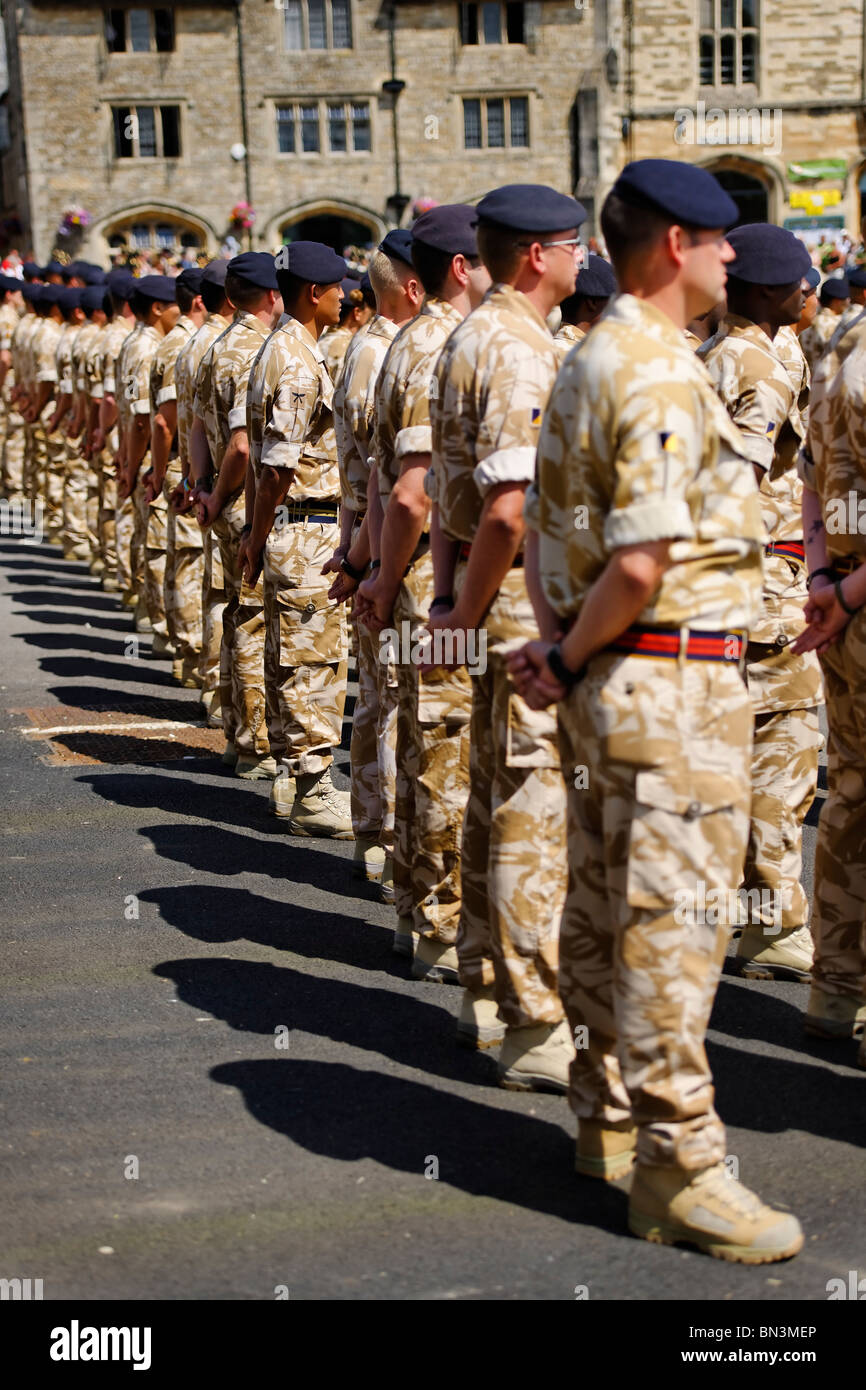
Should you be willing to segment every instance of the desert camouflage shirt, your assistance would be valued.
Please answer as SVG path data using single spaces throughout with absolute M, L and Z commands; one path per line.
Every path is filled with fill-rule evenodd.
M 161 339 L 152 359 L 150 374 L 150 393 L 151 413 L 155 414 L 159 406 L 165 402 L 177 399 L 176 382 L 176 366 L 178 355 L 196 331 L 196 326 L 186 315 L 182 315 L 172 329 Z
M 785 365 L 795 393 L 795 401 L 799 412 L 804 438 L 808 423 L 808 409 L 811 386 L 811 373 L 800 343 L 798 334 L 792 325 L 784 325 L 777 332 L 773 342 L 774 353 Z
M 431 393 L 436 388 L 435 369 L 443 348 L 453 330 L 463 322 L 463 316 L 449 303 L 435 296 L 426 296 L 418 315 L 403 326 L 389 349 L 376 386 L 373 455 L 376 464 L 380 496 L 384 508 L 399 477 L 403 460 L 408 454 L 432 453 L 432 428 L 430 418 Z
M 348 510 L 364 513 L 367 507 L 372 445 L 376 383 L 388 351 L 398 332 L 398 326 L 389 319 L 377 316 L 345 371 L 341 373 L 334 392 L 333 411 L 338 453 L 342 502 Z
M 835 332 L 840 326 L 841 317 L 828 308 L 821 308 L 813 321 L 800 336 L 800 343 L 810 368 L 814 372 L 818 361 L 824 352 Z
M 238 309 L 231 324 L 213 343 L 203 356 L 197 373 L 194 412 L 204 423 L 215 472 L 219 471 L 231 433 L 235 430 L 247 428 L 247 400 L 250 369 L 269 332 L 268 327 L 252 314 Z M 234 494 L 235 499 L 245 490 L 243 481 Z
M 319 343 L 332 382 L 336 384 L 348 346 L 354 335 L 351 329 L 345 326 L 337 326 L 323 334 Z
M 72 344 L 79 327 L 65 322 L 61 326 L 61 330 L 56 349 L 56 359 L 58 390 L 58 395 L 71 396 L 74 390 L 74 371 L 72 359 Z
M 57 354 L 60 345 L 64 326 L 52 318 L 40 319 L 38 331 L 34 336 L 31 345 L 33 355 L 34 375 L 36 382 L 58 383 Z
M 587 592 L 618 548 L 669 539 L 671 564 L 636 622 L 710 629 L 751 629 L 760 614 L 764 530 L 753 469 L 747 463 L 746 446 L 716 395 L 705 370 L 673 322 L 659 309 L 624 293 L 610 307 L 584 345 L 560 368 L 539 441 L 537 487 L 526 496 L 526 522 L 539 532 L 540 577 L 548 602 L 567 622 L 577 615 Z
M 195 413 L 194 406 L 198 372 L 202 359 L 213 343 L 228 326 L 229 321 L 223 314 L 209 314 L 201 326 L 187 341 L 180 351 L 175 366 L 175 385 L 177 396 L 177 440 L 178 454 L 182 461 L 188 459 L 189 439 Z
M 815 453 L 815 435 L 827 417 L 819 407 L 825 392 L 848 356 L 866 340 L 866 311 L 860 314 L 846 326 L 840 325 L 834 333 L 826 350 L 814 369 L 811 382 L 809 427 L 807 432 L 806 463 L 808 468 L 808 457 Z
M 39 321 L 34 312 L 25 312 L 12 334 L 11 352 L 16 380 L 25 384 L 32 383 L 33 373 L 31 346 L 33 335 Z
M 554 341 L 561 360 L 565 358 L 574 346 L 583 341 L 587 336 L 586 330 L 581 329 L 574 325 L 567 323 L 562 323 L 554 337 Z
M 819 495 L 825 528 L 827 553 L 832 560 L 850 556 L 866 561 L 866 339 L 861 335 L 859 343 L 847 357 L 810 412 L 810 454 L 801 451 L 797 466 L 803 482 Z
M 250 371 L 247 402 L 247 427 L 251 460 L 257 476 L 263 466 L 291 469 L 294 473 L 287 500 L 339 501 L 340 489 L 332 411 L 333 386 L 317 342 L 297 320 L 289 317 L 265 339 Z
M 133 317 L 119 316 L 108 322 L 102 344 L 102 352 L 101 361 L 95 366 L 94 383 L 98 380 L 101 389 L 90 392 L 95 396 L 111 395 L 116 398 L 123 393 L 118 391 L 118 364 L 122 350 L 131 334 L 139 326 Z
M 72 346 L 73 384 L 76 394 L 88 393 L 88 386 L 86 368 L 87 357 L 88 353 L 99 340 L 102 330 L 99 324 L 89 321 L 80 326 L 73 339 Z
M 530 483 L 535 475 L 536 449 L 544 411 L 561 359 L 544 319 L 524 294 L 500 283 L 491 288 L 480 305 L 454 329 L 440 355 L 434 376 L 430 409 L 432 432 L 432 499 L 438 503 L 440 524 L 445 535 L 467 543 L 474 539 L 487 491 L 504 482 Z
M 19 313 L 12 304 L 5 302 L 0 307 L 0 351 L 10 351 L 12 344 L 12 338 L 19 321 Z

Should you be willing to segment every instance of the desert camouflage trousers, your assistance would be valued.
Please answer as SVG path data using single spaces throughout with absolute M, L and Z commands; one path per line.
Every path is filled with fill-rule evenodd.
M 177 513 L 169 504 L 169 497 L 182 479 L 182 468 L 179 459 L 171 459 L 168 464 L 162 493 L 166 504 L 166 558 L 164 578 L 164 598 L 168 636 L 181 659 L 191 668 L 199 662 L 202 640 L 202 584 L 204 564 L 202 533 L 194 512 Z
M 24 495 L 25 424 L 22 416 L 8 400 L 8 390 L 3 393 L 7 397 L 2 412 L 2 470 L 0 470 L 0 482 L 6 498 L 20 500 Z M 7 384 L 11 385 L 11 372 L 7 377 Z
M 116 502 L 115 525 L 115 538 L 117 558 L 117 577 L 120 588 L 125 593 L 139 594 L 141 590 L 143 555 L 136 534 L 136 523 L 137 509 L 133 495 L 121 500 L 117 496 L 117 483 L 115 478 L 115 488 L 114 493 Z
M 60 537 L 63 530 L 63 514 L 67 451 L 67 440 L 62 428 L 49 432 L 46 426 L 54 412 L 54 402 L 49 402 L 36 426 L 36 452 L 40 461 L 39 485 L 46 509 L 46 534 L 51 537 Z M 44 459 L 44 472 L 41 465 Z
M 577 1048 L 571 1071 L 570 1102 L 576 1114 L 613 1125 L 632 1120 L 638 1127 L 638 1157 L 645 1164 L 699 1169 L 721 1160 L 726 1152 L 724 1127 L 715 1110 L 712 1078 L 705 1050 L 705 1035 L 730 934 L 729 914 L 700 909 L 711 893 L 737 896 L 749 833 L 752 705 L 737 667 L 717 662 L 658 660 L 602 653 L 591 661 L 587 676 L 558 707 L 562 764 L 568 790 L 568 892 L 561 939 L 560 989 Z
M 804 925 L 809 921 L 809 900 L 801 884 L 803 824 L 817 792 L 818 760 L 821 738 L 817 708 L 758 713 L 755 717 L 751 769 L 752 801 L 750 835 L 746 858 L 743 887 L 750 893 L 749 921 L 753 925 L 763 925 L 768 938 Z
M 461 862 L 464 818 L 469 789 L 469 753 L 471 686 L 466 669 L 423 671 L 410 659 L 413 646 L 424 633 L 434 592 L 432 562 L 429 551 L 416 560 L 402 581 L 394 607 L 395 651 L 388 652 L 397 678 L 396 799 L 393 874 L 397 915 L 412 918 L 415 931 L 448 945 L 456 942 L 461 910 Z
M 866 607 L 857 610 L 838 639 L 821 658 L 825 684 L 828 726 L 828 791 L 819 820 L 815 861 L 812 932 L 815 943 L 815 959 L 812 972 L 814 985 L 826 993 L 863 997 L 866 974 Z
M 358 693 L 353 712 L 350 747 L 351 791 L 351 817 L 355 837 L 375 840 L 389 855 L 393 851 L 395 824 L 397 714 L 397 676 L 394 663 L 383 650 L 378 635 L 353 619 L 351 626 L 356 654 Z
M 144 598 L 147 611 L 155 633 L 166 639 L 168 635 L 164 589 L 165 579 L 167 539 L 167 502 L 161 491 L 149 504 L 145 504 L 144 553 Z M 139 479 L 150 466 L 150 455 L 148 454 L 139 474 Z
M 24 422 L 24 459 L 22 475 L 22 488 L 25 496 L 31 500 L 44 497 L 45 447 L 44 434 L 36 423 Z
M 203 571 L 202 578 L 202 641 L 199 671 L 202 681 L 202 693 L 206 694 L 218 691 L 220 683 L 220 657 L 223 615 L 226 602 L 226 595 L 221 557 L 218 542 L 210 528 L 202 534 Z
M 66 437 L 66 463 L 63 506 L 63 528 L 62 537 L 65 547 L 75 553 L 77 558 L 84 559 L 94 558 L 97 548 L 98 483 L 96 474 L 89 460 L 85 459 L 81 451 L 84 436 L 73 438 Z
M 307 521 L 274 526 L 265 546 L 263 574 L 266 631 L 264 656 L 268 730 L 271 752 L 293 777 L 324 771 L 333 760 L 332 748 L 340 743 L 347 682 L 348 635 L 344 605 L 334 605 L 328 598 L 329 576 L 320 574 L 324 563 L 332 556 L 336 539 L 336 524 Z
M 97 525 L 98 551 L 106 566 L 106 573 L 116 578 L 118 565 L 116 534 L 117 482 L 113 461 L 114 449 L 108 444 L 93 461 L 96 471 L 98 494 Z
M 238 555 L 245 518 L 245 503 L 243 494 L 227 505 L 213 526 L 221 557 L 226 597 L 222 618 L 222 634 L 220 656 L 220 694 L 223 727 L 227 740 L 233 743 L 243 757 L 268 756 L 269 750 L 266 711 L 264 666 L 265 628 L 263 581 L 261 577 L 252 589 L 244 579 L 238 563 Z
M 559 1023 L 564 1012 L 557 988 L 560 926 L 566 891 L 566 800 L 553 711 L 531 711 L 510 683 L 505 662 L 506 652 L 539 635 L 521 568 L 509 570 L 485 619 L 486 670 L 472 677 L 469 792 L 463 836 L 462 884 L 463 900 L 457 943 L 461 981 L 470 991 L 494 982 L 500 1017 L 510 1028 Z M 466 568 L 458 564 L 456 592 Z

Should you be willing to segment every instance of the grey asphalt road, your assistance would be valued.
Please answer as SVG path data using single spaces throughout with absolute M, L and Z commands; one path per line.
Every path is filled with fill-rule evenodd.
M 563 1099 L 497 1090 L 492 1059 L 453 1045 L 459 990 L 415 983 L 391 951 L 391 911 L 349 879 L 350 845 L 289 838 L 267 811 L 267 784 L 243 784 L 197 748 L 164 763 L 123 762 L 127 745 L 117 733 L 101 740 L 102 762 L 50 765 L 59 752 L 85 748 L 86 732 L 53 746 L 20 730 L 86 726 L 117 717 L 195 723 L 198 696 L 171 685 L 166 664 L 129 655 L 130 620 L 80 565 L 65 563 L 56 549 L 0 538 L 0 645 L 2 649 L 0 792 L 3 867 L 2 1154 L 0 1277 L 42 1278 L 45 1299 L 422 1299 L 571 1300 L 582 1292 L 598 1300 L 826 1300 L 827 1282 L 863 1265 L 866 1224 L 862 1200 L 865 1076 L 856 1069 L 854 1044 L 822 1045 L 801 1035 L 805 986 L 743 982 L 727 968 L 712 1019 L 709 1047 L 730 1149 L 743 1180 L 802 1219 L 807 1244 L 797 1260 L 751 1269 L 637 1241 L 626 1234 L 627 1181 L 608 1188 L 572 1174 L 573 1123 Z

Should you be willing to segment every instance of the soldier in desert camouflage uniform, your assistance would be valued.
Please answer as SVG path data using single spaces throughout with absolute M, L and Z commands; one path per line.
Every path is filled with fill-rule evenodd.
M 63 523 L 61 533 L 65 558 L 89 561 L 90 555 L 86 526 L 86 508 L 89 467 L 80 455 L 77 439 L 70 436 L 70 429 L 74 427 L 74 369 L 72 357 L 73 343 L 84 321 L 79 289 L 63 287 L 60 291 L 58 302 L 63 321 L 56 349 L 57 381 L 54 412 L 48 425 L 49 436 L 55 433 L 63 437 Z
M 208 317 L 179 354 L 175 372 L 177 394 L 178 444 L 180 478 L 168 500 L 175 519 L 176 587 L 185 597 L 183 612 L 178 614 L 178 633 L 183 661 L 183 685 L 202 688 L 202 704 L 210 727 L 222 727 L 219 681 L 219 663 L 226 593 L 218 544 L 211 528 L 201 532 L 195 511 L 199 486 L 209 486 L 209 477 L 193 468 L 190 451 L 197 373 L 204 354 L 229 324 L 230 307 L 225 296 L 226 259 L 212 260 L 203 270 L 199 293 Z
M 92 574 L 100 576 L 104 573 L 105 565 L 100 552 L 99 525 L 99 470 L 92 457 L 91 436 L 91 404 L 87 371 L 87 359 L 101 339 L 107 319 L 104 307 L 106 291 L 104 283 L 89 285 L 81 289 L 81 308 L 86 320 L 73 340 L 72 355 L 74 385 L 73 420 L 69 428 L 70 437 L 77 441 L 79 458 L 86 495 L 85 500 L 86 534 L 90 560 L 89 568 Z
M 262 582 L 247 586 L 238 557 L 245 525 L 252 520 L 252 507 L 244 501 L 249 454 L 246 411 L 250 367 L 281 312 L 273 259 L 269 254 L 246 252 L 228 262 L 225 286 L 228 299 L 236 310 L 230 324 L 205 353 L 198 370 L 190 447 L 194 458 L 203 449 L 208 455 L 201 463 L 217 476 L 211 488 L 198 488 L 197 513 L 201 525 L 212 526 L 219 545 L 227 600 L 223 613 L 220 675 L 221 715 L 228 746 L 223 760 L 247 781 L 276 776 L 276 763 L 270 754 L 266 716 L 264 668 L 265 615 Z
M 141 561 L 143 586 L 136 621 L 137 629 L 154 632 L 153 655 L 169 654 L 163 590 L 165 556 L 164 514 L 157 503 L 151 503 L 148 490 L 151 468 L 151 415 L 150 374 L 153 360 L 162 340 L 175 324 L 179 315 L 173 280 L 162 276 L 147 276 L 136 282 L 131 305 L 142 326 L 124 345 L 122 388 L 125 394 L 129 413 L 125 415 L 124 472 L 118 487 L 118 499 L 132 496 L 135 510 L 132 549 L 133 574 Z
M 367 302 L 359 280 L 346 277 L 341 284 L 343 295 L 340 314 L 340 324 L 322 334 L 320 346 L 332 383 L 337 383 L 348 346 L 355 334 L 369 323 L 375 311 Z
M 89 393 L 95 414 L 91 444 L 93 458 L 98 468 L 99 500 L 98 525 L 100 552 L 106 567 L 102 577 L 103 588 L 110 593 L 121 589 L 125 606 L 134 605 L 133 580 L 130 564 L 130 548 L 132 525 L 132 499 L 121 504 L 117 497 L 118 467 L 121 445 L 121 406 L 124 392 L 117 390 L 116 368 L 123 346 L 136 324 L 129 302 L 135 278 L 128 272 L 114 270 L 109 273 L 106 282 L 112 316 L 85 362 Z
M 2 468 L 0 478 L 3 494 L 8 500 L 23 500 L 24 422 L 13 399 L 15 379 L 12 357 L 13 336 L 23 318 L 21 294 L 21 282 L 10 276 L 0 276 L 0 400 L 2 404 Z
M 39 322 L 37 315 L 35 299 L 37 288 L 32 282 L 24 280 L 21 290 L 24 309 L 18 324 L 13 332 L 10 350 L 12 372 L 14 376 L 14 382 L 10 390 L 10 401 L 22 422 L 23 447 L 21 489 L 24 497 L 33 500 L 36 494 L 35 490 L 37 467 L 34 445 L 34 427 L 25 417 L 28 392 L 32 376 L 32 356 L 30 350 L 31 341 Z
M 843 338 L 860 338 L 810 410 L 808 449 L 801 450 L 798 467 L 803 484 L 803 520 L 809 575 L 809 601 L 805 612 L 810 625 L 795 645 L 795 651 L 818 650 L 823 670 L 829 730 L 827 792 L 818 827 L 812 924 L 815 953 L 805 1027 L 808 1034 L 840 1039 L 861 1033 L 866 1019 L 866 876 L 863 871 L 866 836 L 866 715 L 864 704 L 866 661 L 866 432 L 866 340 L 854 328 Z M 866 1067 L 866 1047 L 861 1046 L 858 1062 Z
M 380 560 L 382 509 L 377 486 L 370 487 L 373 420 L 376 384 L 383 362 L 400 326 L 416 315 L 424 295 L 411 259 L 411 235 L 403 229 L 388 234 L 372 259 L 369 271 L 378 309 L 335 387 L 333 408 L 340 475 L 342 513 L 350 522 L 348 542 L 358 541 L 364 552 L 363 563 L 342 571 L 346 581 L 362 577 L 369 559 Z M 396 671 L 393 662 L 384 657 L 377 633 L 362 622 L 357 627 L 358 694 L 353 714 L 350 749 L 352 823 L 355 840 L 353 871 L 357 877 L 383 880 L 386 890 L 392 879 L 391 862 L 394 840 L 396 766 Z M 346 554 L 338 549 L 331 564 L 341 566 Z M 348 593 L 352 583 L 340 582 L 338 593 Z
M 737 948 L 741 973 L 751 978 L 809 979 L 813 946 L 808 928 L 808 900 L 800 882 L 803 824 L 816 794 L 820 740 L 818 705 L 823 702 L 819 664 L 813 655 L 792 656 L 789 645 L 802 629 L 807 590 L 802 528 L 802 487 L 796 475 L 796 457 L 804 432 L 800 404 L 775 343 L 782 323 L 796 324 L 802 308 L 802 277 L 810 264 L 807 251 L 792 233 L 772 225 L 750 224 L 729 233 L 737 258 L 728 266 L 727 313 L 716 334 L 698 350 L 722 402 L 739 430 L 758 479 L 762 515 L 769 540 L 765 553 L 762 615 L 750 632 L 747 673 L 755 718 L 752 764 L 751 834 L 744 881 L 750 911 Z
M 687 1241 L 718 1257 L 760 1263 L 794 1255 L 804 1240 L 796 1219 L 767 1207 L 725 1171 L 725 1130 L 716 1112 L 704 1037 L 729 935 L 725 915 L 700 909 L 700 888 L 727 894 L 740 883 L 748 833 L 752 710 L 742 677 L 743 633 L 759 615 L 763 529 L 756 485 L 739 437 L 682 334 L 687 321 L 718 300 L 732 252 L 720 231 L 738 211 L 708 172 L 686 163 L 647 159 L 627 165 L 603 206 L 602 227 L 622 292 L 580 351 L 572 354 L 557 378 L 539 443 L 537 491 L 527 499 L 528 522 L 538 533 L 528 552 L 540 624 L 564 631 L 559 644 L 535 643 L 510 660 L 516 681 L 533 704 L 559 700 L 560 739 L 569 799 L 569 891 L 562 932 L 560 985 L 577 1041 L 570 1098 L 579 1119 L 577 1171 L 606 1180 L 626 1173 L 638 1148 L 628 1214 L 632 1233 L 659 1242 Z
M 340 742 L 347 676 L 347 638 L 344 608 L 330 603 L 323 567 L 333 554 L 338 515 L 339 481 L 332 416 L 333 387 L 316 342 L 324 326 L 337 322 L 346 262 L 320 243 L 300 241 L 282 249 L 275 262 L 286 318 L 265 341 L 251 368 L 247 402 L 247 426 L 252 467 L 255 477 L 255 507 L 243 558 L 248 584 L 255 585 L 263 566 L 266 630 L 265 673 L 271 751 L 297 786 L 290 824 L 291 833 L 352 838 L 349 796 L 333 787 L 330 771 L 334 746 Z
M 54 417 L 58 382 L 57 352 L 62 332 L 63 319 L 59 304 L 62 288 L 53 283 L 41 287 L 36 303 L 39 321 L 30 342 L 31 377 L 24 420 L 34 426 L 33 442 L 36 465 L 36 489 L 46 505 L 46 535 L 50 542 L 62 546 L 63 514 L 63 491 L 65 480 L 66 441 L 62 431 L 50 429 Z
M 435 595 L 428 535 L 430 507 L 423 483 L 431 462 L 430 387 L 436 363 L 449 334 L 480 301 L 491 281 L 478 256 L 473 207 L 445 204 L 422 215 L 412 227 L 412 255 L 426 293 L 420 312 L 398 335 L 385 360 L 376 390 L 373 450 L 379 497 L 384 510 L 379 569 L 360 587 L 372 629 L 391 628 L 399 637 L 407 631 L 413 647 L 424 635 Z M 457 981 L 456 941 L 461 902 L 460 857 L 468 783 L 471 686 L 466 669 L 425 671 L 403 653 L 395 668 L 398 692 L 394 880 L 397 923 L 394 947 L 398 954 L 412 955 L 413 931 L 419 934 L 412 974 L 421 979 Z M 466 1042 L 488 1045 L 498 1040 L 503 1032 L 489 988 L 484 1001 L 491 1016 L 479 1024 L 469 1003 L 459 1025 Z
M 166 623 L 166 642 L 172 657 L 172 677 L 182 682 L 191 672 L 191 655 L 188 648 L 180 653 L 176 644 L 177 631 L 184 626 L 190 606 L 197 601 L 196 591 L 178 592 L 176 569 L 176 534 L 175 517 L 169 505 L 169 498 L 180 480 L 180 467 L 176 447 L 177 425 L 177 399 L 176 370 L 178 357 L 202 324 L 206 313 L 198 293 L 203 271 L 197 267 L 183 270 L 173 281 L 180 317 L 158 346 L 152 362 L 150 379 L 152 472 L 145 492 L 149 503 L 147 547 L 155 574 L 162 570 L 162 597 Z
M 589 253 L 586 262 L 578 272 L 574 293 L 566 298 L 560 306 L 562 321 L 554 339 L 563 360 L 573 347 L 584 340 L 589 330 L 603 314 L 616 290 L 616 280 L 609 263 L 599 256 Z
M 511 185 L 488 194 L 478 205 L 478 248 L 494 284 L 481 305 L 452 331 L 437 364 L 432 412 L 432 491 L 442 538 L 450 544 L 452 563 L 433 552 L 436 595 L 454 594 L 454 607 L 434 612 L 430 629 L 454 631 L 469 651 L 470 634 L 481 630 L 486 648 L 474 672 L 470 742 L 470 788 L 462 847 L 462 904 L 457 946 L 461 982 L 473 994 L 493 984 L 505 1035 L 498 1065 L 501 1086 L 566 1091 L 573 1046 L 557 988 L 559 930 L 566 889 L 565 795 L 552 712 L 531 710 L 509 684 L 505 652 L 538 633 L 523 572 L 523 495 L 534 478 L 538 433 L 560 357 L 544 318 L 574 289 L 578 266 L 578 228 L 586 213 L 576 200 L 539 185 Z
M 801 333 L 800 342 L 812 372 L 814 373 L 818 362 L 822 356 L 835 332 L 845 326 L 842 321 L 842 316 L 849 302 L 849 291 L 847 279 L 831 278 L 825 282 L 820 291 L 819 298 L 821 307 L 811 325 Z

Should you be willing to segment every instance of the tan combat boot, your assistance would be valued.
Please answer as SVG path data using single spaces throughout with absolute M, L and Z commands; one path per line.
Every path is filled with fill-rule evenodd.
M 183 659 L 177 656 L 172 660 L 172 667 L 171 671 L 172 679 L 179 683 L 181 683 L 183 676 Z
M 827 994 L 812 983 L 807 1011 L 804 1021 L 804 1031 L 811 1035 L 832 1039 L 842 1039 L 861 1036 L 866 1022 L 866 1005 L 853 996 Z
M 233 768 L 236 764 L 239 756 L 238 751 L 233 742 L 227 741 L 222 756 L 222 761 L 223 765 Z
M 292 810 L 290 824 L 290 834 L 341 839 L 355 839 L 352 827 L 349 793 L 334 788 L 329 768 L 319 773 L 299 775 L 296 780 L 297 794 Z
M 137 609 L 138 603 L 137 596 L 131 591 L 124 591 L 121 600 L 122 607 L 132 610 Z
M 506 1028 L 498 1016 L 498 1005 L 495 997 L 494 988 L 491 984 L 476 991 L 464 990 L 456 1033 L 458 1044 L 479 1050 L 484 1050 L 498 1045 L 505 1036 Z
M 153 625 L 147 613 L 143 600 L 139 598 L 137 601 L 135 610 L 134 623 L 135 630 L 140 633 L 153 632 Z
M 294 778 L 290 776 L 285 768 L 278 767 L 277 774 L 272 783 L 269 796 L 269 810 L 279 818 L 290 819 L 296 795 L 296 784 Z
M 395 928 L 392 950 L 394 954 L 402 957 L 409 958 L 413 957 L 414 943 L 413 920 L 411 916 L 398 916 L 397 924 Z
M 103 574 L 101 581 L 101 586 L 104 592 L 111 593 L 115 593 L 119 591 L 119 584 L 117 580 L 113 575 L 107 574 Z
M 182 663 L 182 672 L 181 683 L 184 689 L 201 689 L 203 684 L 201 676 L 198 669 L 199 665 L 199 656 L 185 657 Z
M 563 1020 L 557 1024 L 545 1024 L 519 1028 L 507 1028 L 498 1063 L 499 1085 L 505 1089 L 518 1090 L 548 1090 L 564 1094 L 568 1088 L 570 1064 L 575 1054 L 573 1039 L 567 1021 Z
M 152 659 L 166 660 L 173 661 L 176 654 L 174 646 L 167 637 L 158 632 L 154 633 L 150 655 Z
M 352 873 L 352 878 L 375 882 L 381 881 L 385 861 L 385 852 L 375 838 L 365 836 L 356 838 L 353 856 Z
M 235 775 L 246 780 L 261 780 L 275 778 L 278 770 L 276 762 L 270 755 L 253 755 L 239 754 L 235 768 Z
M 578 1122 L 578 1135 L 576 1147 L 575 1170 L 579 1175 L 611 1181 L 616 1181 L 629 1173 L 636 1158 L 637 1130 L 629 1120 L 618 1127 L 592 1119 L 580 1118 Z
M 415 943 L 413 963 L 411 972 L 414 979 L 429 982 L 458 985 L 458 960 L 455 946 L 423 935 L 418 935 Z
M 206 727 L 219 729 L 223 728 L 221 698 L 220 689 L 216 689 L 212 692 L 208 692 L 209 699 L 203 694 L 201 703 L 206 705 L 207 712 L 206 717 Z
M 747 926 L 743 930 L 737 951 L 736 960 L 740 975 L 748 979 L 782 979 L 802 981 L 810 980 L 814 949 L 810 930 L 806 925 L 778 933 L 775 937 L 765 936 L 760 927 Z
M 630 1194 L 628 1222 L 632 1233 L 655 1243 L 672 1244 L 684 1241 L 715 1257 L 750 1264 L 761 1264 L 789 1258 L 801 1250 L 805 1237 L 795 1216 L 772 1209 L 741 1183 L 729 1176 L 723 1161 L 698 1171 L 637 1164 Z
M 97 556 L 90 560 L 89 570 L 91 574 L 98 577 L 102 575 L 105 569 L 105 564 L 101 557 Z

